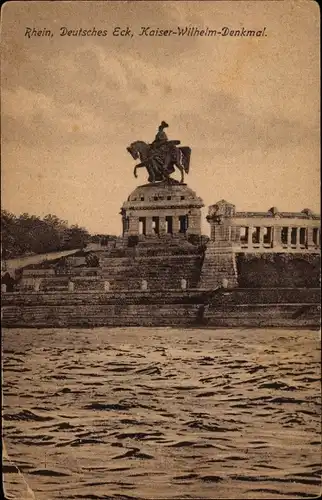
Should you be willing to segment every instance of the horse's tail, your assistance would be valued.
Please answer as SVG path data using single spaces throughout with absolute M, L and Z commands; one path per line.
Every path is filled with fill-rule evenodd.
M 188 147 L 180 147 L 179 149 L 181 154 L 182 162 L 182 166 L 184 170 L 188 175 L 189 171 L 190 163 L 191 149 Z
M 181 149 L 180 148 L 178 149 L 179 153 L 179 166 L 183 169 L 185 169 L 184 159 L 184 155 Z

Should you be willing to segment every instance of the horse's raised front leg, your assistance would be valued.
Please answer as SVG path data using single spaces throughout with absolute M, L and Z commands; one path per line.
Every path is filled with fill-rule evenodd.
M 146 166 L 144 163 L 141 163 L 137 164 L 134 168 L 134 176 L 137 178 L 138 177 L 137 173 L 137 169 L 140 168 L 142 168 Z

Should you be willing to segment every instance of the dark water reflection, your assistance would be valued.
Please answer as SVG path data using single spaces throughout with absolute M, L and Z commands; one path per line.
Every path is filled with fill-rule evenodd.
M 118 328 L 114 329 L 101 328 L 92 330 L 39 330 L 17 329 L 3 331 L 3 432 L 9 460 L 4 461 L 5 482 L 8 498 L 47 500 L 65 499 L 200 498 L 308 498 L 318 495 L 320 489 L 321 467 L 320 344 L 318 333 L 314 331 L 276 330 L 195 330 Z

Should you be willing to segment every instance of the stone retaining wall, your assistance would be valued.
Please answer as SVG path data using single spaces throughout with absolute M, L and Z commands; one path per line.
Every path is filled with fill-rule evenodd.
M 299 327 L 318 327 L 320 323 L 319 289 L 293 290 L 294 291 L 268 289 L 259 291 L 239 290 L 219 292 L 211 297 L 200 290 L 191 290 L 184 292 L 170 291 L 166 294 L 159 292 L 137 292 L 129 291 L 121 293 L 101 292 L 65 292 L 41 293 L 33 292 L 27 295 L 18 292 L 2 294 L 2 321 L 4 327 L 70 327 L 77 326 L 84 327 L 107 326 L 205 326 L 214 327 L 219 326 L 232 327 L 239 326 L 266 327 L 270 326 Z
M 243 287 L 264 288 L 268 287 L 273 288 L 279 287 L 284 288 L 318 287 L 320 284 L 320 268 L 321 260 L 319 254 L 284 253 L 250 254 L 241 254 L 236 254 L 236 259 L 238 274 L 238 280 L 239 286 Z

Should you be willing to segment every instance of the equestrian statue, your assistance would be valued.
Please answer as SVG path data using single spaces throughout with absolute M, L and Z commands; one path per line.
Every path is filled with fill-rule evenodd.
M 145 167 L 149 175 L 148 182 L 153 183 L 160 181 L 170 181 L 170 176 L 177 168 L 181 174 L 181 178 L 180 182 L 184 183 L 184 173 L 189 173 L 191 150 L 189 147 L 176 147 L 180 144 L 180 140 L 169 140 L 164 130 L 169 126 L 166 122 L 162 121 L 159 127 L 154 141 L 150 144 L 140 141 L 136 141 L 130 144 L 127 150 L 135 160 L 141 160 L 134 168 L 134 176 L 137 177 L 137 169 Z

